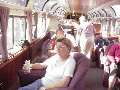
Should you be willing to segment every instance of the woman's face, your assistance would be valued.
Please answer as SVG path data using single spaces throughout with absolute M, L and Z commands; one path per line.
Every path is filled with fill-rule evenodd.
M 57 50 L 60 57 L 64 59 L 68 58 L 70 52 L 68 47 L 66 45 L 61 42 L 57 42 Z

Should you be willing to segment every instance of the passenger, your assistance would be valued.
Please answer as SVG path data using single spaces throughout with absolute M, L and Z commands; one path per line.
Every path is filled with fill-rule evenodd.
M 27 40 L 26 39 L 22 45 L 22 48 L 29 47 L 30 45 L 29 41 Z
M 85 16 L 81 16 L 80 19 L 80 27 L 78 32 L 80 33 L 80 43 L 81 53 L 85 54 L 89 59 L 91 55 L 91 54 L 94 44 L 94 40 L 95 28 L 92 23 L 88 23 L 88 22 Z
M 60 29 L 59 27 L 56 31 L 56 39 L 64 38 L 65 36 L 65 34 L 62 27 Z
M 57 39 L 62 38 L 64 37 L 69 39 L 71 42 L 73 46 L 72 47 L 72 51 L 77 51 L 81 52 L 80 51 L 77 44 L 75 39 L 73 35 L 69 34 L 63 30 L 62 26 L 60 29 L 59 27 L 57 31 L 56 32 L 56 37 Z M 77 50 L 75 50 L 75 49 L 76 49 Z
M 117 68 L 119 72 L 118 73 L 120 74 L 119 71 L 120 73 L 120 43 L 115 43 L 117 44 L 113 44 L 110 48 L 108 52 L 108 55 L 107 56 L 110 62 L 110 69 L 109 82 L 109 90 L 112 90 L 115 84 L 117 72 L 116 70 Z M 120 75 L 119 75 L 119 76 L 120 76 Z
M 51 57 L 42 63 L 38 63 L 32 64 L 32 69 L 41 69 L 46 68 L 46 73 L 44 77 L 40 79 L 37 80 L 31 84 L 28 85 L 23 87 L 21 87 L 17 90 L 42 90 L 58 87 L 67 87 L 70 81 L 73 76 L 74 71 L 76 63 L 73 57 L 70 55 L 71 47 L 72 46 L 70 40 L 66 38 L 62 38 L 57 40 L 57 46 L 56 44 L 58 52 L 56 55 L 55 55 Z
M 113 44 L 108 44 L 110 45 L 104 45 L 103 47 L 104 51 L 104 55 L 100 58 L 103 63 L 104 67 L 103 65 L 104 70 L 103 77 L 103 85 L 104 87 L 108 87 L 108 83 L 109 75 L 110 68 L 109 67 L 110 63 L 107 57 L 109 50 Z
M 108 81 L 109 78 L 110 68 L 109 64 L 110 66 L 110 62 L 108 58 L 107 57 L 109 50 L 111 47 L 113 45 L 119 41 L 117 40 L 115 40 L 114 43 L 108 43 L 107 41 L 103 47 L 104 51 L 104 54 L 101 58 L 102 63 L 103 61 L 104 69 L 103 82 L 103 86 L 108 87 L 108 83 L 109 79 Z

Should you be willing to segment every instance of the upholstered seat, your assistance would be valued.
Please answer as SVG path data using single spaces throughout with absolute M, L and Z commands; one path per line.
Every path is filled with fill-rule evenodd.
M 75 53 L 74 56 L 74 57 L 76 61 L 76 67 L 74 75 L 70 82 L 69 86 L 64 88 L 55 88 L 51 90 L 84 90 L 84 82 L 85 76 L 89 68 L 89 63 L 90 65 L 89 61 L 91 61 L 84 55 L 79 53 Z M 34 81 L 39 78 L 40 78 L 45 74 L 45 70 L 32 70 L 31 73 L 27 74 L 29 73 L 26 74 L 22 72 L 19 72 L 20 81 L 21 85 L 22 86 L 26 85 Z

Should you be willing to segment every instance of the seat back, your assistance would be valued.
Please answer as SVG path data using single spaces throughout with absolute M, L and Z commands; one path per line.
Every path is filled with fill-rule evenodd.
M 75 53 L 74 56 L 74 57 L 76 61 L 76 67 L 73 78 L 72 79 L 69 85 L 71 87 L 78 88 L 74 90 L 82 90 L 84 89 L 79 89 L 84 86 L 83 84 L 85 76 L 89 68 L 90 62 L 90 60 L 84 55 L 79 53 Z

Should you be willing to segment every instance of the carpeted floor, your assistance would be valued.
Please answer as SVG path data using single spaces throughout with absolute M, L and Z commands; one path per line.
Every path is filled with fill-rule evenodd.
M 90 68 L 90 69 L 87 74 L 86 77 L 85 81 L 85 85 L 86 89 L 84 90 L 107 90 L 107 88 L 105 88 L 102 86 L 102 82 L 103 70 L 98 68 Z

